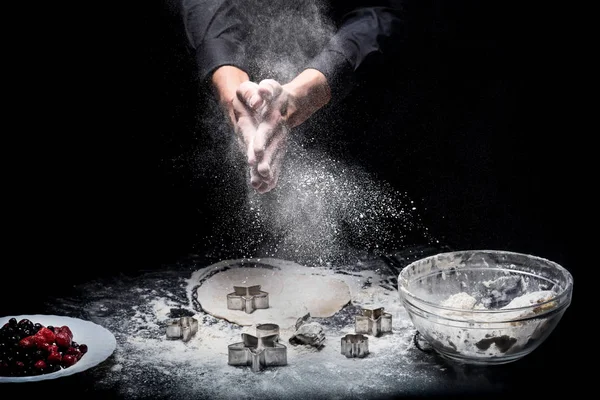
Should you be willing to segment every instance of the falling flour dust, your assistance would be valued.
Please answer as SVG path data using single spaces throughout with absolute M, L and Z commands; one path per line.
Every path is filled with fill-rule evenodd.
M 261 257 L 274 257 L 291 259 L 300 263 L 322 265 L 328 262 L 345 262 L 354 257 L 356 251 L 391 252 L 405 245 L 420 244 L 436 244 L 426 228 L 421 225 L 417 204 L 405 193 L 378 179 L 358 166 L 332 156 L 325 150 L 306 145 L 310 139 L 329 136 L 329 132 L 336 129 L 335 115 L 327 115 L 315 124 L 308 123 L 292 130 L 285 160 L 277 188 L 268 194 L 260 195 L 250 188 L 246 165 L 240 158 L 240 152 L 233 140 L 223 144 L 226 138 L 233 139 L 233 134 L 226 124 L 221 111 L 216 109 L 205 116 L 203 131 L 214 136 L 214 143 L 221 143 L 226 154 L 223 162 L 215 161 L 219 156 L 210 148 L 200 148 L 191 160 L 199 181 L 211 181 L 207 185 L 216 192 L 211 201 L 213 220 L 210 233 L 199 238 L 199 246 L 209 249 L 217 257 L 222 253 L 222 258 Z M 285 83 L 298 74 L 326 43 L 331 40 L 335 31 L 333 22 L 327 16 L 325 2 L 317 0 L 285 0 L 281 2 L 261 2 L 247 0 L 238 2 L 251 27 L 247 37 L 247 53 L 252 55 L 253 80 L 272 78 Z M 220 168 L 213 173 L 213 166 L 221 164 Z

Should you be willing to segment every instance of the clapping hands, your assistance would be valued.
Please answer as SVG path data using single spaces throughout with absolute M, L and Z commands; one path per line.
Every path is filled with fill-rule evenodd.
M 245 72 L 230 66 L 225 66 L 218 69 L 213 75 L 213 83 L 217 96 L 233 127 L 241 150 L 247 159 L 251 186 L 261 193 L 269 192 L 276 187 L 284 160 L 291 130 L 305 121 L 315 112 L 329 102 L 331 96 L 325 75 L 314 69 L 306 69 L 290 82 L 284 85 L 272 79 L 266 79 L 257 84 L 249 80 Z
M 283 161 L 287 149 L 288 137 L 291 128 L 289 118 L 291 109 L 295 108 L 295 100 L 285 87 L 275 80 L 269 79 L 261 81 L 259 84 L 249 81 L 242 83 L 236 92 L 236 96 L 233 102 L 233 107 L 236 124 L 235 128 L 239 144 L 246 155 L 250 173 L 250 184 L 260 193 L 265 193 L 273 189 L 277 184 Z

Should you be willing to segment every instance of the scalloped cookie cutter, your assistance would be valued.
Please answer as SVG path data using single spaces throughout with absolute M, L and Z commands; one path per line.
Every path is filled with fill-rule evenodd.
M 374 309 L 366 308 L 362 308 L 363 315 L 355 316 L 355 332 L 358 334 L 368 334 L 377 337 L 382 335 L 385 333 L 392 333 L 392 314 L 385 312 L 383 307 Z
M 198 328 L 198 322 L 195 318 L 189 317 L 180 317 L 182 318 L 170 320 L 167 324 L 166 335 L 167 339 L 173 340 L 180 339 L 185 342 L 189 341 L 193 335 L 197 334 Z
M 366 357 L 369 353 L 368 346 L 368 337 L 361 334 L 348 334 L 341 338 L 341 353 L 348 358 L 362 358 Z

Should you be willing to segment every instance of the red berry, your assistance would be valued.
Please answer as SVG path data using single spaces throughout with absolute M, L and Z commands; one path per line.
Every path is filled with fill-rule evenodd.
M 47 348 L 50 344 L 46 342 L 46 339 L 42 336 L 41 336 L 36 335 L 32 336 L 32 339 L 37 347 L 37 348 L 42 349 L 47 349 Z
M 62 331 L 59 332 L 59 333 L 55 335 L 55 340 L 56 344 L 60 347 L 66 348 L 70 347 L 71 343 L 71 339 L 66 332 Z
M 62 357 L 60 353 L 57 350 L 56 352 L 52 352 L 48 355 L 47 360 L 48 362 L 53 363 L 59 363 L 62 361 Z
M 18 368 L 24 368 L 25 366 L 25 364 L 21 361 L 16 361 L 15 364 Z
M 88 346 L 85 344 L 80 344 L 79 347 L 80 352 L 83 354 L 87 353 L 88 350 Z
M 32 336 L 28 336 L 20 340 L 19 345 L 24 348 L 29 348 L 36 347 L 36 342 Z
M 68 367 L 74 365 L 77 361 L 77 360 L 76 356 L 68 354 L 67 354 L 62 357 L 62 365 L 66 367 Z
M 54 332 L 49 329 L 45 327 L 42 327 L 35 335 L 43 337 L 46 342 L 50 344 L 54 343 L 55 339 L 55 335 Z
M 47 365 L 46 365 L 45 361 L 41 360 L 39 360 L 35 362 L 34 367 L 37 369 L 45 369 Z
M 80 350 L 72 346 L 67 349 L 66 354 L 77 355 L 80 353 Z
M 69 327 L 67 326 L 63 326 L 61 327 L 60 328 L 60 332 L 66 332 L 69 336 L 70 340 L 74 339 L 73 338 L 73 334 Z
M 51 345 L 49 345 L 49 347 L 47 349 L 48 352 L 51 353 L 55 352 L 59 352 L 59 347 L 57 345 L 53 344 Z

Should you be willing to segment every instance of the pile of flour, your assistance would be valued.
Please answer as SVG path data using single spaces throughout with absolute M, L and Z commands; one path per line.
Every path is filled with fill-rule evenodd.
M 552 326 L 546 320 L 534 319 L 529 319 L 511 323 L 495 324 L 496 329 L 475 329 L 471 326 L 464 326 L 466 322 L 460 323 L 442 322 L 442 324 L 425 321 L 422 331 L 428 333 L 437 344 L 443 346 L 448 352 L 479 358 L 497 357 L 515 353 L 523 349 L 529 342 L 542 336 Z M 453 319 L 457 317 L 466 321 L 470 318 L 476 319 L 479 323 L 487 320 L 491 323 L 498 322 L 498 316 L 493 314 L 478 314 L 474 317 L 468 312 L 475 310 L 486 310 L 487 308 L 474 297 L 464 291 L 452 295 L 440 303 L 442 306 L 465 311 L 441 310 L 440 315 Z M 513 299 L 500 310 L 516 309 L 543 303 L 545 308 L 555 306 L 554 302 L 546 303 L 557 295 L 554 291 L 540 290 L 521 295 Z M 526 318 L 535 316 L 537 309 L 526 309 L 517 317 Z

